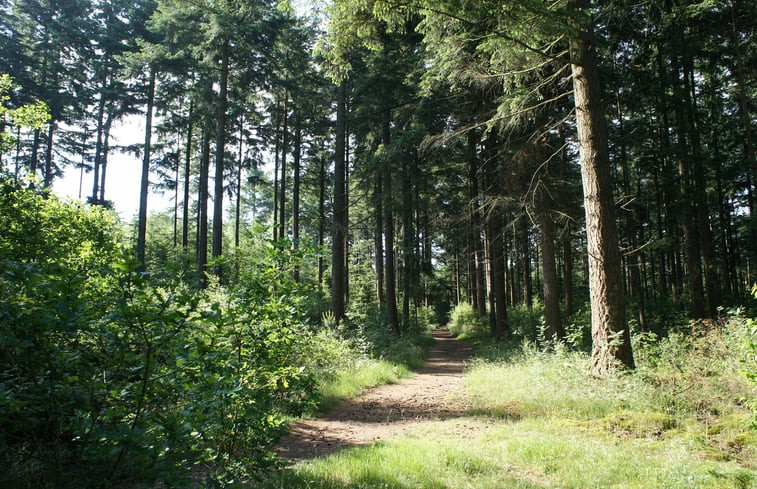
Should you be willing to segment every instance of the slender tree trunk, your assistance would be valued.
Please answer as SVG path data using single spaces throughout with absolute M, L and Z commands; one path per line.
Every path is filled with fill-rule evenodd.
M 38 156 L 40 141 L 40 129 L 35 129 L 34 131 L 32 145 L 32 150 L 30 158 L 30 168 L 29 172 L 31 179 L 30 188 L 34 188 L 35 184 L 37 170 L 38 164 Z
M 288 109 L 289 111 L 288 101 L 288 90 L 284 92 L 283 110 L 282 143 L 281 155 L 280 159 L 281 171 L 279 181 L 280 188 L 279 207 L 279 227 L 280 225 L 279 235 L 280 239 L 285 239 L 288 237 L 286 213 L 287 169 L 287 153 L 289 148 Z
M 400 332 L 396 296 L 396 286 L 394 240 L 394 218 L 392 192 L 392 163 L 389 157 L 386 157 L 383 166 L 384 203 L 383 201 L 384 221 L 385 278 L 387 319 L 390 332 L 395 336 L 399 338 Z M 387 148 L 391 141 L 391 134 L 390 129 L 391 115 L 387 108 L 382 127 L 382 142 Z
M 111 106 L 108 111 L 108 115 L 104 127 L 102 146 L 100 158 L 100 164 L 101 170 L 100 175 L 99 198 L 99 204 L 105 204 L 105 187 L 107 170 L 108 166 L 109 148 L 110 134 L 114 117 L 113 111 L 113 107 Z
M 621 95 L 618 93 L 616 101 L 617 114 L 619 123 L 620 141 L 619 148 L 624 198 L 630 202 L 630 208 L 626 213 L 626 224 L 625 231 L 631 247 L 631 251 L 627 256 L 629 272 L 630 293 L 636 299 L 639 310 L 639 325 L 642 330 L 647 330 L 644 292 L 642 289 L 640 272 L 641 268 L 641 263 L 638 250 L 638 243 L 636 233 L 637 228 L 636 219 L 637 206 L 634 202 L 637 196 L 632 196 L 630 169 L 627 154 L 623 107 Z
M 550 340 L 562 340 L 565 335 L 560 315 L 559 298 L 559 282 L 556 263 L 554 243 L 555 239 L 554 224 L 550 209 L 549 200 L 546 191 L 542 191 L 539 216 L 541 230 L 542 246 L 543 287 L 546 325 L 545 337 Z
M 274 135 L 275 140 L 274 157 L 274 168 L 273 211 L 273 240 L 277 241 L 279 237 L 279 228 L 278 224 L 279 214 L 278 210 L 279 202 L 279 178 L 280 156 L 281 140 L 280 142 L 281 120 L 281 114 L 279 110 L 279 102 L 278 99 L 275 107 L 276 117 L 276 127 Z
M 320 160 L 319 177 L 319 203 L 318 208 L 319 216 L 318 239 L 319 248 L 323 249 L 325 238 L 325 224 L 326 218 L 325 214 L 326 170 L 325 160 L 321 156 Z M 318 282 L 319 290 L 322 285 L 324 272 L 324 261 L 323 257 L 319 255 L 318 262 Z
M 476 150 L 476 143 L 477 135 L 475 131 L 469 131 L 468 135 L 469 187 L 470 239 L 472 244 L 471 265 L 471 286 L 473 290 L 471 295 L 474 308 L 480 317 L 486 317 L 486 293 L 484 271 L 484 260 L 483 245 L 481 239 L 481 212 L 479 203 L 478 168 L 478 156 Z
M 98 202 L 100 178 L 100 165 L 102 150 L 102 144 L 104 128 L 105 96 L 104 90 L 101 91 L 98 103 L 98 108 L 96 136 L 95 153 L 93 164 L 93 186 L 91 200 L 92 204 L 97 204 Z
M 182 228 L 182 247 L 185 252 L 188 247 L 189 219 L 190 180 L 191 168 L 192 141 L 193 125 L 192 119 L 194 106 L 191 100 L 188 117 L 187 137 L 186 142 L 184 168 L 183 208 L 182 215 L 183 219 Z
M 338 324 L 345 316 L 344 290 L 344 242 L 346 238 L 345 207 L 346 203 L 345 188 L 345 147 L 346 129 L 345 125 L 346 111 L 345 103 L 346 95 L 345 81 L 338 86 L 337 97 L 337 108 L 334 181 L 333 221 L 332 240 L 332 311 Z
M 719 278 L 717 272 L 717 266 L 714 254 L 706 183 L 703 160 L 705 155 L 701 147 L 700 125 L 697 110 L 695 84 L 693 68 L 693 60 L 687 47 L 684 51 L 684 61 L 683 66 L 686 100 L 688 132 L 691 140 L 694 159 L 693 164 L 693 175 L 695 188 L 694 195 L 694 201 L 696 205 L 696 212 L 695 219 L 702 259 L 705 287 L 707 294 L 708 316 L 716 319 L 721 304 Z
M 294 174 L 293 179 L 292 217 L 293 239 L 295 246 L 299 246 L 300 236 L 300 197 L 301 175 L 301 154 L 302 132 L 300 112 L 298 110 L 295 114 L 295 132 L 293 162 L 293 170 Z M 296 282 L 300 282 L 300 271 L 299 267 L 295 267 L 294 274 L 294 278 Z
M 223 252 L 222 246 L 223 242 L 223 208 L 225 161 L 225 147 L 226 117 L 228 93 L 228 82 L 230 55 L 230 44 L 229 39 L 225 38 L 222 48 L 220 82 L 217 117 L 215 171 L 213 214 L 213 233 L 212 256 L 215 261 L 213 267 L 213 274 L 222 282 L 222 268 L 217 259 L 221 257 Z
M 685 107 L 685 96 L 680 77 L 680 70 L 677 52 L 672 54 L 672 80 L 675 105 L 677 144 L 677 155 L 680 180 L 680 203 L 683 223 L 686 265 L 686 279 L 691 301 L 691 316 L 695 318 L 701 318 L 705 316 L 704 307 L 705 303 L 700 256 L 700 249 L 695 220 L 695 209 L 693 203 L 694 188 L 690 159 L 688 155 L 689 146 Z
M 374 190 L 375 221 L 376 225 L 374 234 L 376 286 L 376 291 L 377 305 L 379 310 L 383 309 L 385 303 L 384 288 L 384 259 L 383 236 L 383 208 L 382 201 L 384 197 L 382 194 L 382 170 L 377 170 L 375 178 L 376 179 Z
M 574 21 L 574 27 L 578 30 L 570 40 L 570 51 L 584 200 L 590 278 L 589 283 L 592 318 L 592 354 L 591 371 L 596 375 L 605 375 L 618 363 L 630 368 L 634 367 L 629 331 L 626 322 L 620 255 L 618 245 L 607 136 L 601 97 L 600 77 L 595 52 L 595 42 L 591 26 Z M 589 7 L 588 0 L 570 0 L 569 5 L 580 14 Z
M 53 156 L 54 138 L 56 127 L 55 121 L 53 121 L 49 123 L 48 128 L 46 146 L 45 168 L 43 185 L 45 189 L 51 189 L 53 178 Z
M 565 313 L 567 317 L 572 316 L 574 307 L 573 304 L 573 249 L 571 227 L 570 222 L 567 222 L 563 237 L 563 273 L 564 291 Z
M 198 227 L 197 252 L 199 283 L 201 289 L 206 289 L 208 282 L 207 272 L 208 232 L 208 212 L 209 182 L 211 123 L 211 118 L 205 114 L 204 121 L 201 156 L 200 169 L 200 176 L 198 190 Z
M 526 218 L 522 217 L 519 221 L 521 245 L 522 266 L 523 296 L 524 302 L 529 310 L 531 310 L 533 305 L 533 291 L 531 267 L 531 248 L 528 223 Z
M 244 161 L 244 118 L 240 116 L 238 141 L 239 145 L 238 150 L 237 173 L 236 178 L 235 215 L 234 242 L 235 250 L 238 250 L 240 245 L 241 217 L 241 206 L 242 184 L 242 177 Z
M 487 243 L 489 252 L 491 294 L 493 307 L 489 317 L 494 317 L 492 334 L 497 338 L 502 338 L 507 331 L 507 310 L 505 290 L 504 255 L 503 234 L 505 229 L 503 204 L 500 198 L 500 193 L 496 190 L 500 181 L 498 153 L 498 142 L 494 132 L 489 132 L 485 142 L 485 152 L 486 158 L 485 165 L 486 190 L 493 200 L 492 204 L 488 206 L 485 219 Z
M 153 109 L 155 93 L 156 74 L 154 69 L 150 66 L 148 76 L 148 92 L 146 113 L 145 132 L 140 190 L 140 201 L 138 219 L 137 254 L 137 258 L 143 267 L 145 267 L 146 235 L 147 213 L 147 202 L 149 190 L 149 179 L 151 152 L 151 140 Z

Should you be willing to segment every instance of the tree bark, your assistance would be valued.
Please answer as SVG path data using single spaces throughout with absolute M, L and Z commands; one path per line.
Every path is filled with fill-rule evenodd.
M 591 372 L 596 375 L 606 375 L 617 363 L 629 368 L 635 367 L 626 319 L 620 256 L 618 246 L 606 126 L 601 99 L 602 95 L 599 72 L 595 52 L 595 42 L 591 26 L 574 21 L 577 32 L 570 38 L 570 51 L 583 190 L 586 219 L 586 230 L 589 265 L 589 283 L 592 319 L 592 349 Z M 578 13 L 588 8 L 588 2 L 584 0 L 571 0 L 569 6 Z

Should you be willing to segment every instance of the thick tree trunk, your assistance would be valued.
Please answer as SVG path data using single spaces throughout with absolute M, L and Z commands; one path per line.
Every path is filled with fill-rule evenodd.
M 143 156 L 140 189 L 140 199 L 138 219 L 137 257 L 143 268 L 145 265 L 146 235 L 147 209 L 147 203 L 149 188 L 149 180 L 151 149 L 151 140 L 153 109 L 155 93 L 156 74 L 154 69 L 150 66 L 148 77 L 148 91 L 145 128 L 145 139 L 143 151 Z
M 577 32 L 570 41 L 570 50 L 584 200 L 588 257 L 589 261 L 589 283 L 592 318 L 592 351 L 591 372 L 596 375 L 608 374 L 617 363 L 629 368 L 634 367 L 629 330 L 626 323 L 624 295 L 619 252 L 606 128 L 601 98 L 600 76 L 595 55 L 595 42 L 590 25 L 581 25 L 576 21 Z M 571 0 L 571 7 L 580 12 L 588 7 L 588 2 L 581 0 Z

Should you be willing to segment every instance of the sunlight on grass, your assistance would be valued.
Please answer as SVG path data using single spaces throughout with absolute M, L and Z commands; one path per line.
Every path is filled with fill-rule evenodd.
M 507 488 L 591 488 L 608 487 L 628 489 L 657 488 L 734 488 L 749 487 L 753 474 L 732 464 L 698 459 L 685 445 L 675 440 L 625 439 L 606 434 L 600 437 L 589 427 L 568 424 L 563 420 L 531 419 L 508 423 L 498 422 L 494 424 L 470 419 L 428 423 L 409 435 L 376 445 L 350 449 L 327 458 L 297 465 L 268 483 L 264 488 L 344 489 L 348 488 L 439 489 L 467 488 L 484 489 Z
M 328 409 L 341 400 L 358 396 L 364 389 L 384 384 L 394 383 L 413 374 L 411 370 L 405 365 L 392 363 L 382 359 L 364 359 L 357 363 L 353 370 L 343 370 L 320 386 L 323 397 L 320 404 L 321 409 Z

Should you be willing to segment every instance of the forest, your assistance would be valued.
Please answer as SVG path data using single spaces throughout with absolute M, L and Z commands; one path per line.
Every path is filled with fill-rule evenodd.
M 753 487 L 757 479 L 757 164 L 754 145 L 757 104 L 757 4 L 744 0 L 323 0 L 0 0 L 0 466 L 0 487 L 28 488 L 238 487 L 242 488 Z M 304 461 L 287 461 L 279 445 L 300 419 L 315 419 L 369 388 L 424 374 L 423 365 L 471 348 L 458 373 L 464 399 L 432 401 L 455 406 L 455 417 L 424 415 L 430 422 L 394 437 Z M 119 219 L 108 191 L 121 183 L 108 178 L 109 159 L 119 152 L 139 158 L 138 215 Z M 55 182 L 76 173 L 83 200 L 57 197 Z M 141 144 L 121 145 L 117 134 L 123 122 L 141 120 Z M 148 204 L 158 193 L 170 197 L 171 208 L 148 214 Z

